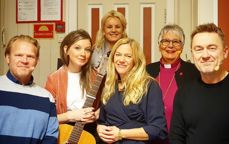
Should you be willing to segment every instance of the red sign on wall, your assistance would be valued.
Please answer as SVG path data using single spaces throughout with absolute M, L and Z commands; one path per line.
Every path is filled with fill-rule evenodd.
M 53 38 L 53 26 L 54 28 L 53 24 L 34 24 L 34 38 Z

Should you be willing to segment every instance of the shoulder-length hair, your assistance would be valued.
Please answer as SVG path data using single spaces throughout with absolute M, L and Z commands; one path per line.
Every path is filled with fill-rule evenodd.
M 115 85 L 117 84 L 118 78 L 118 74 L 116 70 L 115 71 L 114 60 L 114 56 L 116 52 L 116 51 L 121 45 L 125 44 L 129 44 L 132 50 L 132 55 L 134 64 L 132 68 L 128 73 L 124 80 L 124 84 L 125 88 L 123 92 L 123 101 L 124 105 L 135 104 L 139 103 L 144 95 L 145 94 L 147 93 L 148 89 L 148 85 L 151 79 L 152 79 L 146 71 L 145 67 L 146 65 L 145 57 L 143 53 L 143 51 L 139 45 L 134 39 L 128 38 L 123 38 L 116 42 L 116 43 L 113 47 L 111 53 L 109 57 L 108 63 L 107 76 L 102 96 L 102 100 L 103 104 L 106 104 L 107 102 L 114 93 L 115 91 Z
M 91 48 L 93 51 L 92 46 L 92 40 L 90 36 L 87 31 L 86 31 L 82 29 L 78 29 L 80 30 L 73 31 L 66 35 L 62 42 L 60 46 L 60 56 L 64 64 L 64 65 L 68 66 L 69 64 L 69 56 L 65 53 L 64 48 L 67 47 L 67 52 L 71 46 L 75 43 L 80 40 L 83 40 L 88 39 L 90 41 L 91 45 Z M 90 64 L 92 53 L 91 54 L 87 64 L 85 64 L 82 68 L 80 78 L 80 84 L 82 88 L 82 92 L 84 93 L 85 88 L 88 91 L 90 87 L 90 82 L 91 64 Z
M 95 42 L 94 47 L 98 48 L 102 48 L 104 44 L 105 40 L 103 33 L 104 27 L 107 19 L 111 17 L 114 17 L 119 19 L 122 25 L 123 29 L 123 36 L 121 37 L 127 37 L 126 31 L 126 27 L 127 23 L 125 18 L 123 14 L 117 11 L 113 10 L 112 10 L 108 12 L 103 16 L 103 17 L 101 21 L 101 26 L 97 33 L 96 37 L 96 41 Z

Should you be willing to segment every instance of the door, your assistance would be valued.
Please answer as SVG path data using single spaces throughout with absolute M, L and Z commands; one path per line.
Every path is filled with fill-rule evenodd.
M 77 7 L 78 11 L 78 15 L 77 20 L 78 28 L 83 28 L 87 30 L 91 35 L 94 42 L 95 40 L 96 33 L 100 27 L 100 21 L 104 14 L 109 11 L 113 9 L 117 10 L 125 15 L 127 22 L 127 33 L 129 37 L 133 38 L 138 41 L 143 48 L 146 58 L 147 63 L 153 62 L 159 59 L 160 55 L 157 47 L 157 37 L 160 30 L 165 24 L 165 18 L 166 0 L 162 0 L 158 1 L 154 0 L 95 0 L 78 0 Z
M 219 0 L 218 3 L 218 21 L 219 27 L 221 27 L 225 35 L 225 41 L 227 46 L 229 46 L 229 31 L 228 24 L 229 26 L 229 21 L 226 15 L 224 14 L 228 12 L 228 8 L 229 2 L 228 0 Z M 229 71 L 229 56 L 228 56 L 223 65 L 225 69 Z

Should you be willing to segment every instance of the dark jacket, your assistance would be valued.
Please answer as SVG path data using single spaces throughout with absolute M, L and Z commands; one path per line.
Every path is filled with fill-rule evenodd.
M 192 80 L 193 78 L 198 77 L 199 77 L 199 72 L 196 68 L 195 65 L 189 62 L 184 62 L 186 61 L 181 60 L 181 64 L 179 69 L 175 72 L 175 78 L 178 88 L 182 87 L 184 85 L 188 82 Z M 147 71 L 152 77 L 156 78 L 158 75 L 160 71 L 160 62 L 158 61 L 159 62 L 152 63 L 147 65 L 146 67 Z

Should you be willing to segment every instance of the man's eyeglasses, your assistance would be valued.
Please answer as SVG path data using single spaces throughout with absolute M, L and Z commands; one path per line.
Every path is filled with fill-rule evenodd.
M 175 47 L 182 46 L 183 43 L 179 40 L 173 40 L 163 39 L 160 41 L 160 45 L 161 43 L 163 46 L 167 46 L 171 43 L 169 42 L 172 42 L 172 45 Z

